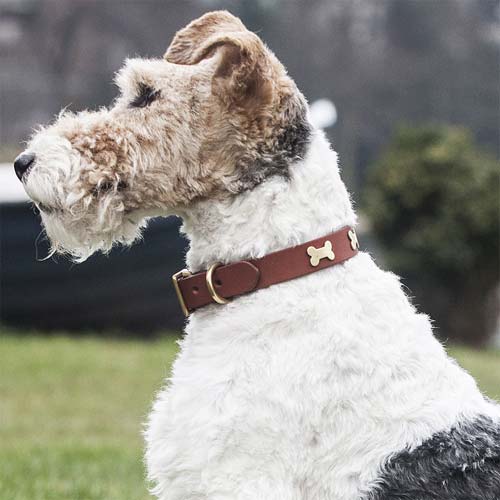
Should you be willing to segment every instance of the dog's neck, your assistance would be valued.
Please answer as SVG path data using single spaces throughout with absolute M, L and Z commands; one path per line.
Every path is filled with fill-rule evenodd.
M 340 178 L 336 155 L 321 131 L 314 131 L 305 158 L 290 165 L 290 179 L 276 177 L 268 180 L 252 190 L 225 201 L 205 200 L 197 203 L 188 213 L 183 215 L 183 231 L 191 242 L 186 260 L 188 268 L 194 272 L 205 269 L 215 262 L 226 263 L 244 259 L 260 257 L 273 251 L 292 246 L 320 237 L 347 225 L 355 225 L 356 219 L 346 188 Z

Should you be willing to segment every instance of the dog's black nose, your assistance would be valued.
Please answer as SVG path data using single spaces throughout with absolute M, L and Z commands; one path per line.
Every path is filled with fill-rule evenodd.
M 23 177 L 35 160 L 35 155 L 31 153 L 22 153 L 14 160 L 14 166 L 15 172 L 18 178 L 22 181 Z

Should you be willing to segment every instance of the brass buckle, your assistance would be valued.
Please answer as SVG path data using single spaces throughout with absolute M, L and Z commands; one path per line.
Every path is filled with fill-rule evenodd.
M 183 296 L 178 283 L 178 280 L 180 277 L 185 278 L 191 276 L 191 272 L 187 269 L 182 269 L 182 270 L 172 275 L 172 282 L 179 302 L 183 313 L 188 318 L 190 312 L 187 307 Z
M 216 262 L 217 263 L 212 264 L 206 273 L 206 282 L 209 293 L 211 297 L 216 303 L 221 304 L 226 304 L 230 301 L 221 296 L 217 293 L 213 284 L 213 274 L 216 268 L 220 266 L 220 263 Z

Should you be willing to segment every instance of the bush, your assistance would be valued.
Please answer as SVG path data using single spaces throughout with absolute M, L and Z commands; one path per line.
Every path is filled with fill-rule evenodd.
M 459 340 L 477 343 L 484 342 L 493 327 L 495 312 L 490 304 L 493 291 L 499 280 L 499 165 L 495 159 L 477 148 L 468 132 L 462 128 L 432 126 L 428 127 L 400 129 L 386 152 L 369 171 L 364 200 L 364 208 L 371 223 L 374 234 L 381 245 L 389 266 L 407 280 L 417 299 L 435 318 L 442 334 Z

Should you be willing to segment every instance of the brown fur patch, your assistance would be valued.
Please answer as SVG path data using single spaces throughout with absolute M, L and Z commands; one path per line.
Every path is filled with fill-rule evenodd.
M 214 92 L 229 106 L 234 104 L 252 111 L 271 103 L 273 87 L 282 78 L 287 77 L 283 67 L 255 34 L 247 30 L 240 20 L 225 11 L 209 13 L 194 21 L 176 34 L 165 55 L 165 59 L 176 64 L 193 65 L 213 56 L 218 58 L 212 81 Z
M 214 35 L 223 33 L 240 32 L 245 32 L 246 28 L 240 20 L 226 11 L 214 11 L 206 14 L 190 23 L 185 27 L 177 32 L 168 49 L 164 56 L 167 61 L 177 64 L 194 64 L 199 61 L 195 55 L 200 48 L 205 46 L 208 39 Z
M 305 116 L 306 103 L 284 68 L 274 55 L 255 34 L 247 30 L 240 20 L 225 11 L 209 13 L 194 21 L 176 34 L 165 55 L 166 60 L 178 64 L 195 65 L 209 58 L 215 59 L 215 69 L 212 76 L 212 91 L 218 101 L 207 118 L 214 133 L 204 141 L 202 157 L 207 158 L 218 156 L 217 160 L 221 165 L 233 161 L 241 177 L 237 191 L 244 185 L 248 188 L 269 175 L 279 173 L 279 156 L 283 156 L 283 138 L 291 128 L 293 133 L 301 127 L 300 135 L 308 136 Z M 301 155 L 299 146 L 293 151 L 284 152 L 288 162 Z M 251 164 L 260 168 L 265 168 L 266 172 L 248 172 Z M 272 163 L 272 168 L 265 167 L 263 163 Z M 248 182 L 252 176 L 255 182 Z M 262 162 L 264 156 L 268 161 Z

